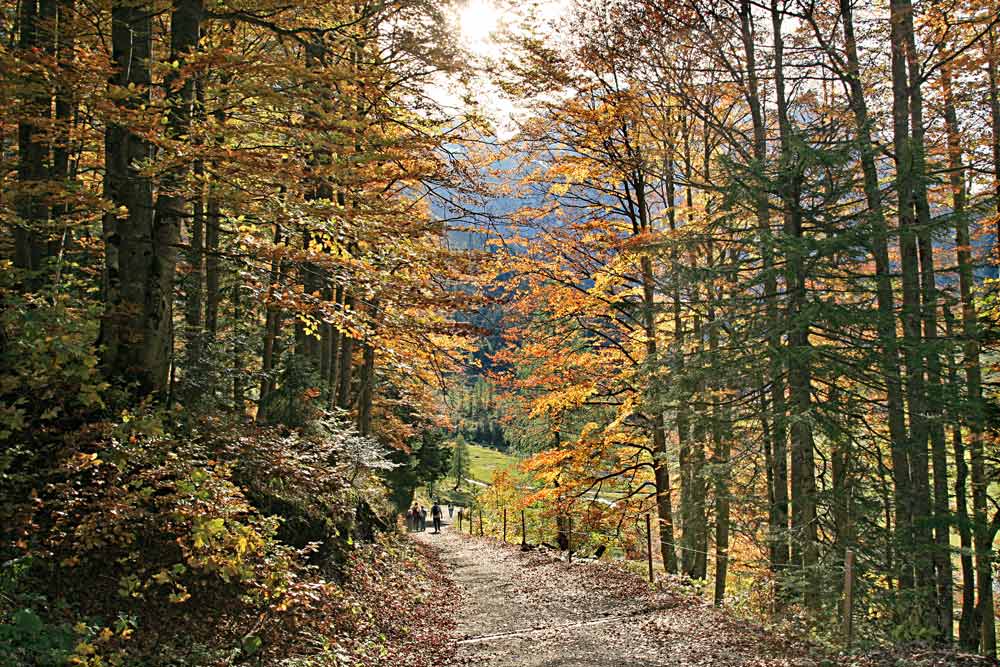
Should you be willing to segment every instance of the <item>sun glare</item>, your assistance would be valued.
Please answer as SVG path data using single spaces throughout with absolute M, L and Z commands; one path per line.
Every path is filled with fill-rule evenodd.
M 501 20 L 501 10 L 487 0 L 470 0 L 459 12 L 459 22 L 462 40 L 470 50 L 480 55 L 488 55 L 496 45 L 491 35 L 499 29 Z

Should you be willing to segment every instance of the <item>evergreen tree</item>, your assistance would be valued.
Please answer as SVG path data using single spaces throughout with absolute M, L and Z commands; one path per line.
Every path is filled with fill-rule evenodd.
M 459 436 L 455 442 L 451 458 L 450 475 L 454 478 L 455 482 L 454 488 L 456 491 L 470 473 L 470 458 L 467 444 L 464 438 Z

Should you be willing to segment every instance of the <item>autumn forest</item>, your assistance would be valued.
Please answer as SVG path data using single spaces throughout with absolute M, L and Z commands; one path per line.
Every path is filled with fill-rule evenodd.
M 210 0 L 0 0 L 0 665 L 458 665 L 837 664 L 995 664 L 1000 511 L 1000 5 L 994 0 L 332 0 L 321 2 Z M 502 635 L 522 636 L 460 571 L 471 562 L 496 570 L 495 590 L 542 590 L 518 572 L 557 563 L 590 598 L 648 600 L 647 614 L 719 614 L 795 644 L 721 662 L 693 639 L 649 662 L 626 661 L 621 645 L 591 664 L 551 644 L 554 662 L 519 646 L 513 663 L 477 647 Z M 445 533 L 414 533 L 413 504 L 439 509 Z M 694 606 L 663 613 L 664 598 Z

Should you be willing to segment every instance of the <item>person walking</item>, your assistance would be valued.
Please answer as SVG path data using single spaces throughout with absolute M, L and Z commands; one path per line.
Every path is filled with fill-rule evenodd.
M 453 503 L 449 502 L 448 506 L 449 518 L 450 519 L 453 517 L 454 507 Z
M 442 509 L 436 501 L 432 506 L 431 511 L 432 518 L 434 531 L 435 534 L 439 534 L 441 531 Z
M 412 524 L 411 531 L 419 531 L 420 514 L 418 505 L 415 501 L 414 503 L 410 510 L 409 509 L 409 514 L 412 518 Z
M 420 515 L 420 530 L 425 532 L 427 523 L 426 521 L 427 517 L 427 509 L 422 504 L 419 509 Z

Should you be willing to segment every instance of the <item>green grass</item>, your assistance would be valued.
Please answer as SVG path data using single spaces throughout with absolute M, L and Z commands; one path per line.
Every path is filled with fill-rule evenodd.
M 491 483 L 493 471 L 497 470 L 512 469 L 519 461 L 518 457 L 477 445 L 469 444 L 470 467 L 469 478 L 487 484 Z M 455 480 L 449 476 L 440 480 L 435 484 L 434 493 L 434 498 L 445 504 L 449 503 L 459 506 L 467 507 L 473 505 L 473 497 L 480 488 L 463 480 L 458 489 L 455 489 Z M 429 490 L 422 487 L 418 491 L 417 495 L 421 502 L 431 502 Z
M 469 443 L 468 448 L 470 456 L 470 478 L 486 483 L 491 482 L 493 471 L 507 469 L 513 467 L 519 460 L 515 457 L 496 450 L 483 447 Z

